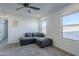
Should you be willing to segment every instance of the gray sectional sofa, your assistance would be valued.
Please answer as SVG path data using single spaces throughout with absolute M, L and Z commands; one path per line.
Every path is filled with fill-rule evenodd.
M 43 48 L 49 46 L 51 46 L 53 44 L 53 40 L 49 38 L 45 37 L 46 36 L 42 33 L 25 33 L 25 36 L 20 38 L 20 45 L 22 46 L 30 44 L 35 43 L 40 47 Z

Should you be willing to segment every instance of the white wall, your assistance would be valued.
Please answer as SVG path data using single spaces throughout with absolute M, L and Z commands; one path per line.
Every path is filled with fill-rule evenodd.
M 65 13 L 63 14 L 69 13 L 73 11 L 78 11 L 79 9 L 79 4 L 75 4 L 68 7 L 64 7 L 66 8 L 59 10 L 61 11 L 56 12 L 58 11 L 51 13 L 53 14 L 49 15 L 48 20 L 47 33 L 48 37 L 52 38 L 54 42 L 54 45 L 59 48 L 71 53 L 75 55 L 79 55 L 79 41 L 71 40 L 67 39 L 63 39 L 62 37 L 62 33 L 63 29 L 62 31 L 62 26 L 59 25 L 63 24 L 61 22 L 62 18 L 61 20 L 61 14 Z
M 0 12 L 0 16 L 5 16 L 5 14 L 7 14 L 7 17 L 6 17 L 8 21 L 8 43 L 14 43 L 19 42 L 19 38 L 23 36 L 25 34 L 23 33 L 30 32 L 38 32 L 39 30 L 38 25 L 39 27 L 38 23 L 39 23 L 37 18 L 31 18 L 30 16 L 30 18 L 23 16 L 18 15 L 10 14 L 5 13 L 4 11 L 4 13 Z M 13 25 L 14 21 L 17 21 L 17 26 Z

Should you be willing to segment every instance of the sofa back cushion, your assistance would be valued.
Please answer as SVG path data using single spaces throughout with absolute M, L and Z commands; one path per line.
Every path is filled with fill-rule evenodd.
M 46 36 L 42 33 L 39 33 L 39 37 L 44 37 Z
M 42 33 L 34 33 L 33 32 L 32 37 L 44 37 L 46 36 Z
M 25 37 L 32 37 L 32 33 L 25 33 Z

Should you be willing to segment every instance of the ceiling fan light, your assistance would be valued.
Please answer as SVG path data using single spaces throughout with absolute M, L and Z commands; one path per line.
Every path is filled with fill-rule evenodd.
M 37 17 L 40 17 L 40 14 L 38 13 Z
M 28 12 L 31 13 L 31 11 L 32 10 L 28 9 Z

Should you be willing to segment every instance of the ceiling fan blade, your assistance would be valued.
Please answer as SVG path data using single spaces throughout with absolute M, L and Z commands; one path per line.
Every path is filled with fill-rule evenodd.
M 25 7 L 21 7 L 19 8 L 15 9 L 18 10 L 23 8 Z
M 36 7 L 30 6 L 28 7 L 35 10 L 39 10 L 41 9 Z

